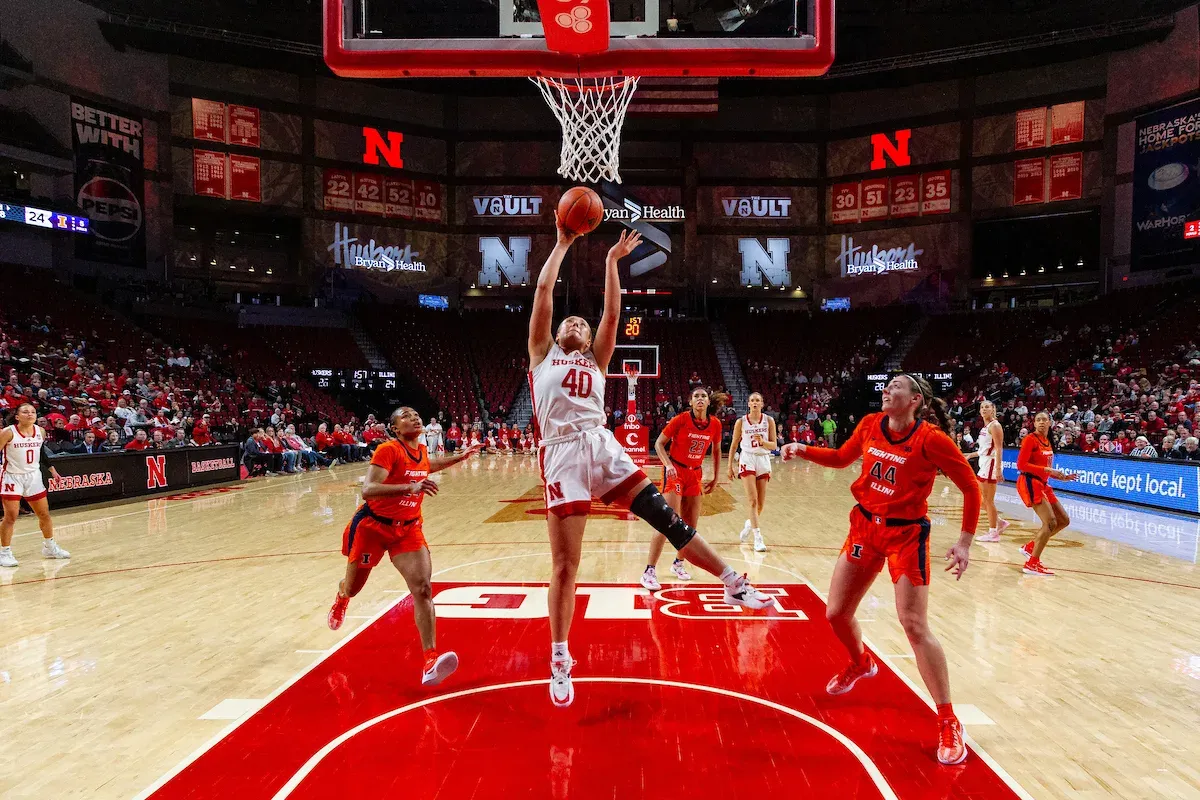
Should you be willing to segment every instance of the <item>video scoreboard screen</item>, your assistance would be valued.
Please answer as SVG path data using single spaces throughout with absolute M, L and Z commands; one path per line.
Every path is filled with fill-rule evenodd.
M 85 234 L 89 233 L 89 218 L 81 217 L 27 206 L 0 203 L 0 220 L 23 224 L 31 226 Z
M 949 371 L 943 372 L 913 372 L 907 374 L 926 379 L 937 396 L 944 398 L 950 394 L 956 383 L 954 373 Z M 866 384 L 865 388 L 869 395 L 870 407 L 874 410 L 880 409 L 881 399 L 880 394 L 888 382 L 896 375 L 902 373 L 880 373 L 868 374 L 865 379 Z
M 396 371 L 330 369 L 311 369 L 311 376 L 318 388 L 328 389 L 369 390 L 389 390 L 397 388 Z

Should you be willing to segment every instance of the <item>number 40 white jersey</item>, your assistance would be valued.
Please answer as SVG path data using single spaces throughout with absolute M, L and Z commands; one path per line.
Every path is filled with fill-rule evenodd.
M 569 354 L 553 342 L 546 356 L 529 374 L 532 404 L 539 435 L 543 440 L 604 426 L 606 421 L 604 410 L 605 377 L 592 352 Z

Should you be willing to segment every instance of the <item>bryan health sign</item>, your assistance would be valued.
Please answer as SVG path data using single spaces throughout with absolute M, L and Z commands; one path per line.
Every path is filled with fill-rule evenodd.
M 1053 467 L 1078 476 L 1078 480 L 1069 482 L 1051 479 L 1049 483 L 1054 489 L 1194 514 L 1200 514 L 1200 465 L 1192 463 L 1072 454 L 1055 454 Z M 1016 461 L 1018 453 L 1017 449 L 1005 448 L 1003 466 L 1005 480 L 1017 481 Z

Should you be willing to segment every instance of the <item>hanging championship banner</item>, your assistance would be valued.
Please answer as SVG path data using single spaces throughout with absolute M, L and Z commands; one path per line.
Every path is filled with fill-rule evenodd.
M 223 153 L 203 150 L 195 150 L 193 154 L 194 174 L 194 193 L 198 196 L 203 196 L 224 199 L 228 199 L 227 166 L 227 155 Z
M 108 106 L 71 98 L 72 140 L 74 154 L 76 203 L 90 222 L 91 236 L 75 236 L 75 254 L 77 258 L 144 267 L 146 250 L 143 159 L 143 122 L 141 118 L 127 117 Z
M 193 136 L 196 139 L 226 143 L 226 109 L 224 103 L 196 98 L 192 98 Z
M 260 146 L 260 113 L 258 108 L 231 104 L 228 108 L 228 143 L 242 145 L 256 148 Z
M 1049 164 L 1050 176 L 1049 180 L 1050 186 L 1049 201 L 1079 200 L 1082 196 L 1082 167 L 1083 159 L 1082 152 L 1050 156 Z
M 236 200 L 252 202 L 261 202 L 261 161 L 258 157 L 232 154 L 229 157 L 229 196 L 231 200 Z
M 1045 202 L 1045 158 L 1018 160 L 1014 164 L 1014 205 L 1033 204 Z
M 1085 104 L 1082 100 L 1078 102 L 1056 105 L 1051 108 L 1051 145 L 1059 145 L 1083 141 Z
M 1047 107 L 1032 108 L 1016 112 L 1015 139 L 1014 150 L 1020 150 L 1044 148 L 1046 144 L 1046 127 Z

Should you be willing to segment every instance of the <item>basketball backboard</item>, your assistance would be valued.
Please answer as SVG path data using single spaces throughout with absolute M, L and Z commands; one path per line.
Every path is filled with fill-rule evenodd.
M 659 345 L 641 345 L 617 344 L 606 372 L 606 378 L 627 378 L 626 367 L 633 366 L 637 368 L 639 378 L 659 378 L 660 374 L 658 358 L 659 352 Z
M 798 77 L 825 74 L 834 59 L 834 0 L 453 0 L 325 0 L 324 45 L 326 62 L 336 74 L 346 77 L 507 77 L 596 78 L 613 76 Z

